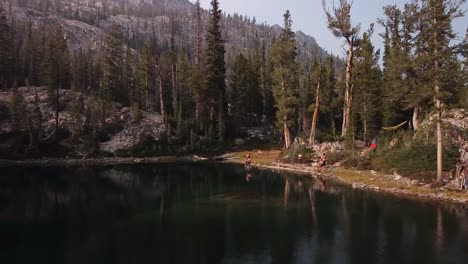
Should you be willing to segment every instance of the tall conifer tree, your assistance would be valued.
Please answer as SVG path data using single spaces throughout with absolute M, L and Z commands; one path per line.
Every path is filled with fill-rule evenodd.
M 362 137 L 367 144 L 370 138 L 377 133 L 377 128 L 380 124 L 380 99 L 381 72 L 378 64 L 379 56 L 378 51 L 374 51 L 374 48 L 371 42 L 371 37 L 373 33 L 373 26 L 372 24 L 369 31 L 364 33 L 361 39 L 360 46 L 356 51 L 355 64 L 355 73 L 353 81 L 356 101 L 360 104 L 355 106 L 354 111 L 362 129 Z
M 447 94 L 451 91 L 451 73 L 452 65 L 457 59 L 455 55 L 454 50 L 450 43 L 456 36 L 453 32 L 452 27 L 452 19 L 462 16 L 463 12 L 459 9 L 464 0 L 422 0 L 421 5 L 419 21 L 420 25 L 420 30 L 418 38 L 418 45 L 423 48 L 418 50 L 417 56 L 418 66 L 426 69 L 421 76 L 433 90 L 433 96 L 435 108 L 437 112 L 437 125 L 436 129 L 437 139 L 437 179 L 442 182 L 442 156 L 443 152 L 442 123 L 442 115 Z
M 70 59 L 66 40 L 65 39 L 62 26 L 59 21 L 51 30 L 48 35 L 45 57 L 43 63 L 43 80 L 47 83 L 49 90 L 49 103 L 54 107 L 56 112 L 55 119 L 55 133 L 57 133 L 59 122 L 60 100 L 60 89 L 66 89 L 70 88 Z
M 123 89 L 122 80 L 123 54 L 123 38 L 120 25 L 112 24 L 106 37 L 103 61 L 103 68 L 102 93 L 101 95 L 103 99 L 108 101 L 113 100 L 124 104 L 128 104 L 129 97 L 128 92 Z
M 1 4 L 0 6 L 0 89 L 5 89 L 9 86 L 11 77 L 12 77 L 11 66 L 13 62 L 13 53 L 12 46 L 13 48 L 12 34 L 6 15 Z
M 284 27 L 280 38 L 273 43 L 270 56 L 273 67 L 273 71 L 272 76 L 274 85 L 273 88 L 273 93 L 275 101 L 276 113 L 276 124 L 283 134 L 285 142 L 285 148 L 288 149 L 291 144 L 291 130 L 293 129 L 296 122 L 296 113 L 298 101 L 297 96 L 298 77 L 296 60 L 297 54 L 297 50 L 294 32 L 292 30 L 292 18 L 288 9 L 284 15 Z
M 216 123 L 217 133 L 219 141 L 223 141 L 225 136 L 227 111 L 226 89 L 225 78 L 226 74 L 225 61 L 225 52 L 224 41 L 221 34 L 221 24 L 222 12 L 219 8 L 219 4 L 218 0 L 211 0 L 210 19 L 210 23 L 206 38 L 205 63 L 205 83 L 207 92 L 209 109 L 209 119 L 212 123 Z
M 352 98 L 353 94 L 351 81 L 353 72 L 353 68 L 354 52 L 359 43 L 359 39 L 358 35 L 360 30 L 360 25 L 353 26 L 351 22 L 351 9 L 352 5 L 349 0 L 340 0 L 338 8 L 333 7 L 333 13 L 326 9 L 326 0 L 322 0 L 322 4 L 328 20 L 328 27 L 336 37 L 340 37 L 344 39 L 348 47 L 347 54 L 346 71 L 344 95 L 343 117 L 342 130 L 342 136 L 346 136 L 350 125 L 351 110 L 352 104 Z

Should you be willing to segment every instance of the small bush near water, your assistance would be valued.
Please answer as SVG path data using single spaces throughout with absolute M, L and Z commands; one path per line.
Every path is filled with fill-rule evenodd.
M 298 155 L 301 154 L 302 156 L 302 161 L 304 162 L 309 161 L 314 158 L 315 153 L 313 150 L 309 149 L 304 146 L 301 145 L 297 146 L 298 145 L 294 145 L 289 149 L 283 150 L 282 154 L 281 152 L 281 157 L 283 157 L 284 161 L 293 163 L 298 162 Z

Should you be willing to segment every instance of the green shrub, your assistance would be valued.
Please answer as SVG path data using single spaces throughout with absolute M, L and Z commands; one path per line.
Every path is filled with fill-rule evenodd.
M 288 149 L 283 151 L 281 156 L 286 158 L 287 156 L 286 161 L 293 163 L 298 161 L 298 155 L 301 154 L 302 156 L 302 161 L 311 160 L 314 156 L 314 151 L 311 149 L 306 148 L 305 146 L 299 145 L 293 145 Z
M 433 144 L 422 144 L 414 143 L 409 146 L 401 146 L 398 148 L 393 149 L 381 154 L 375 158 L 372 164 L 375 167 L 387 171 L 395 170 L 400 173 L 407 174 L 422 172 L 436 171 L 437 167 L 437 147 Z M 458 150 L 454 147 L 449 147 L 443 151 L 443 166 L 445 170 L 450 170 L 455 167 L 458 157 Z
M 372 169 L 372 163 L 370 157 L 366 155 L 367 156 L 360 156 L 358 152 L 352 150 L 348 150 L 338 155 L 341 159 L 342 161 L 342 165 L 346 167 L 351 167 L 363 170 L 367 170 Z M 334 157 L 330 154 L 329 156 L 330 164 L 334 164 L 331 161 L 330 156 Z

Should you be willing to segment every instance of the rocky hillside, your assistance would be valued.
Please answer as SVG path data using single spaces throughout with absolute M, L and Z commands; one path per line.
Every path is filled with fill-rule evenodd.
M 25 1 L 14 0 L 5 4 L 9 10 L 8 15 L 19 24 L 32 21 L 35 27 L 52 25 L 55 21 L 60 20 L 64 27 L 70 50 L 75 51 L 81 48 L 99 51 L 104 44 L 105 31 L 114 23 L 120 25 L 129 44 L 133 48 L 138 49 L 146 39 L 155 41 L 162 50 L 168 46 L 173 29 L 175 32 L 177 46 L 182 47 L 186 50 L 191 51 L 195 42 L 195 6 L 187 0 L 107 0 L 97 1 L 93 0 L 41 1 L 37 0 Z M 280 34 L 282 27 L 259 24 L 253 19 L 237 14 L 232 15 L 225 15 L 222 24 L 227 53 L 226 59 L 228 63 L 238 51 L 245 51 L 252 52 L 260 48 L 264 43 L 267 47 L 271 44 L 272 39 Z M 299 51 L 299 58 L 306 59 L 326 55 L 325 51 L 317 44 L 314 38 L 298 31 L 296 35 Z M 203 15 L 204 25 L 208 25 L 208 11 L 205 10 Z
M 59 126 L 60 132 L 56 143 L 47 139 L 54 137 L 55 121 L 55 111 L 50 105 L 48 96 L 47 87 L 19 87 L 18 92 L 24 101 L 19 108 L 23 111 L 20 114 L 26 121 L 16 125 L 18 129 L 14 129 L 12 114 L 12 92 L 0 92 L 0 158 L 15 158 L 34 157 L 34 153 L 28 153 L 28 147 L 24 144 L 29 144 L 31 133 L 36 133 L 38 144 L 36 152 L 40 150 L 43 156 L 63 156 L 63 155 L 80 157 L 91 156 L 96 154 L 107 155 L 126 154 L 143 139 L 149 137 L 157 141 L 163 133 L 164 129 L 163 119 L 159 114 L 153 113 L 141 112 L 141 116 L 136 117 L 131 108 L 114 103 L 102 122 L 93 117 L 87 116 L 88 108 L 93 106 L 93 97 L 84 98 L 79 95 L 74 95 L 74 98 L 81 98 L 82 102 L 75 104 L 71 99 L 71 90 L 60 90 L 61 102 L 59 117 Z M 92 144 L 87 140 L 91 136 L 98 139 Z M 86 108 L 79 111 L 74 111 L 74 106 Z M 49 140 L 55 146 L 47 146 Z M 33 118 L 33 124 L 26 120 Z M 97 136 L 91 135 L 94 133 L 101 133 Z M 27 153 L 22 153 L 25 148 Z M 74 114 L 78 112 L 86 114 Z M 76 130 L 77 127 L 84 128 Z M 35 120 L 39 120 L 37 124 Z

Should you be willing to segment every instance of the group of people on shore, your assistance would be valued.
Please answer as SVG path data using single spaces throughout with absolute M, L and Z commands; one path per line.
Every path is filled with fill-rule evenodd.
M 322 169 L 327 167 L 328 165 L 327 157 L 325 153 L 322 153 L 320 156 L 320 157 L 316 163 L 315 161 L 315 165 L 318 169 Z M 298 154 L 297 159 L 298 163 L 303 163 L 303 158 L 302 154 Z

